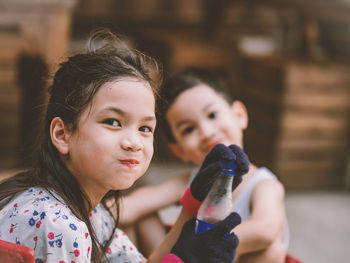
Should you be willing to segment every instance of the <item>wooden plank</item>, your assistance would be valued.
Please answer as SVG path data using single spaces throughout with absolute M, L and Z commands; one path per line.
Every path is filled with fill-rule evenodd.
M 277 163 L 283 163 L 291 161 L 308 161 L 319 162 L 331 160 L 343 162 L 346 161 L 347 151 L 348 151 L 347 147 L 343 147 L 343 149 L 336 148 L 323 151 L 311 149 L 302 150 L 298 150 L 280 151 L 276 157 L 274 162 Z
M 294 0 L 266 0 L 263 1 L 264 5 L 269 5 L 275 8 L 280 8 L 283 10 L 288 9 L 297 10 L 302 16 L 306 17 L 310 17 L 319 20 L 325 20 L 325 19 L 339 22 L 348 23 L 348 16 L 350 9 L 348 1 L 338 0 L 340 1 L 316 1 Z M 249 3 L 252 4 L 258 4 L 263 3 L 260 1 L 254 0 Z
M 1 156 L 0 154 L 0 165 L 1 169 L 9 169 L 16 168 L 17 165 L 16 161 L 15 156 L 9 155 Z
M 0 31 L 0 40 L 1 38 L 0 47 L 0 59 L 1 63 L 12 63 L 17 60 L 16 59 L 19 53 L 24 50 L 25 46 L 25 42 L 23 38 L 20 34 L 20 33 L 16 34 L 12 33 L 5 33 Z
M 314 64 L 300 63 L 296 62 L 294 63 L 290 63 L 286 66 L 285 77 L 285 81 L 289 86 L 296 87 L 299 85 L 337 85 L 346 83 L 349 84 L 350 80 L 349 67 L 345 65 L 344 66 L 337 64 L 326 63 L 321 65 L 319 64 Z
M 286 111 L 283 115 L 281 126 L 284 129 L 296 129 L 306 127 L 313 127 L 325 129 L 329 128 L 333 130 L 333 127 L 341 128 L 349 126 L 347 117 L 350 115 L 350 111 L 348 114 L 331 114 L 327 115 L 322 113 L 323 114 L 315 114 L 313 113 L 309 114 L 307 110 L 303 111 L 294 112 L 290 111 Z
M 281 94 L 285 88 L 283 84 L 283 60 L 257 59 L 243 59 L 241 62 L 241 66 L 244 70 L 241 71 L 241 78 L 244 83 L 243 88 L 247 86 L 252 86 L 256 89 L 262 90 L 266 92 L 276 92 L 276 94 Z
M 11 90 L 8 92 L 2 92 L 1 89 L 1 84 L 0 87 L 0 108 L 3 110 L 9 109 L 11 111 L 18 108 L 19 107 L 20 99 L 21 101 L 19 92 Z
M 281 122 L 281 140 L 290 139 L 297 139 L 301 137 L 305 138 L 307 137 L 312 138 L 316 137 L 321 138 L 337 138 L 340 140 L 346 140 L 348 136 L 350 128 L 350 124 L 348 119 L 349 115 L 347 116 L 327 116 L 312 114 L 306 114 L 301 112 L 297 114 L 293 113 L 285 114 Z
M 325 171 L 308 171 L 304 172 L 286 171 L 277 171 L 276 173 L 283 184 L 287 190 L 300 190 L 304 189 L 311 190 L 318 190 L 322 189 L 326 190 L 333 189 L 338 189 L 343 188 L 342 170 L 335 170 L 331 172 Z
M 0 83 L 3 84 L 11 84 L 15 83 L 17 79 L 16 78 L 16 72 L 14 70 L 10 69 L 0 70 Z
M 291 83 L 285 82 L 286 87 L 284 91 L 285 92 L 289 95 L 302 93 L 303 94 L 317 94 L 317 93 L 321 94 L 328 93 L 326 94 L 337 93 L 349 93 L 350 86 L 350 82 L 341 82 L 332 84 L 322 83 L 303 83 L 295 85 Z
M 176 71 L 182 68 L 192 66 L 198 66 L 199 64 L 202 66 L 214 68 L 219 68 L 225 65 L 229 65 L 232 63 L 231 52 L 225 49 L 209 43 L 202 42 L 201 40 L 197 40 L 187 39 L 179 36 L 179 41 L 174 42 L 170 43 L 172 47 L 171 52 L 171 66 L 170 64 L 171 70 Z
M 344 157 L 340 159 L 330 158 L 326 158 L 326 159 L 319 162 L 315 162 L 314 160 L 310 159 L 296 159 L 280 160 L 276 163 L 275 167 L 280 169 L 293 170 L 327 170 L 335 169 L 341 165 L 342 165 L 343 161 L 346 158 Z
M 264 104 L 264 105 L 269 106 L 269 105 L 278 106 L 282 104 L 281 98 L 282 94 L 273 90 L 272 91 L 267 89 L 266 90 L 264 85 L 254 86 L 250 84 L 249 85 L 245 85 L 245 87 L 243 88 L 245 96 L 252 102 Z
M 313 172 L 330 171 L 337 170 L 340 166 L 343 170 L 345 168 L 344 161 L 344 157 L 337 159 L 330 157 L 325 157 L 321 159 L 320 158 L 316 161 L 315 159 L 305 158 L 301 159 L 282 159 L 274 163 L 273 167 L 276 169 L 286 171 L 293 171 L 297 173 L 304 172 Z
M 288 151 L 324 151 L 340 149 L 344 149 L 344 147 L 347 147 L 347 142 L 345 139 L 341 139 L 335 138 L 326 140 L 309 138 L 310 139 L 300 139 L 280 141 L 277 144 L 277 148 L 279 152 Z
M 5 144 L 3 142 L 0 148 L 0 152 L 1 156 L 5 157 L 6 160 L 7 156 L 9 158 L 13 158 L 17 150 L 17 147 L 13 144 Z
M 249 129 L 245 132 L 244 141 L 244 148 L 248 155 L 251 161 L 255 164 L 259 166 L 265 166 L 270 167 L 273 163 L 274 159 L 274 155 L 276 151 L 276 142 L 277 142 L 273 136 L 267 136 L 264 134 L 260 133 L 255 130 Z
M 304 127 L 293 129 L 286 129 L 280 132 L 279 140 L 288 141 L 302 140 L 304 141 L 309 139 L 328 140 L 336 138 L 342 138 L 344 142 L 346 142 L 348 137 L 349 131 L 349 127 L 348 127 L 344 125 L 345 126 L 343 126 L 339 128 L 335 126 L 331 127 L 327 127 L 327 129 L 324 129 L 312 127 Z
M 287 109 L 291 109 L 310 110 L 323 112 L 328 111 L 349 111 L 350 107 L 350 84 L 349 88 L 339 89 L 334 88 L 333 90 L 327 92 L 318 90 L 309 91 L 305 90 L 301 92 L 293 91 L 289 90 L 284 97 L 284 104 Z
M 257 134 L 261 134 L 261 135 L 270 137 L 277 136 L 279 131 L 278 128 L 278 122 L 274 119 L 267 115 L 262 112 L 252 112 L 248 115 L 252 117 L 250 117 L 250 123 L 248 124 L 250 129 L 255 131 Z

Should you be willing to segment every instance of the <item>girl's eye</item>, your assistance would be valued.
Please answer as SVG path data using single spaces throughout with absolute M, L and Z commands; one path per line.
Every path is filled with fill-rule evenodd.
M 151 127 L 147 126 L 143 126 L 139 128 L 139 131 L 149 133 L 149 132 L 152 133 L 153 131 L 153 129 Z
M 104 123 L 111 126 L 116 127 L 120 127 L 121 125 L 119 121 L 115 119 L 107 119 L 102 122 Z
M 208 117 L 210 119 L 215 119 L 217 117 L 218 113 L 218 112 L 215 111 L 210 113 L 209 112 Z

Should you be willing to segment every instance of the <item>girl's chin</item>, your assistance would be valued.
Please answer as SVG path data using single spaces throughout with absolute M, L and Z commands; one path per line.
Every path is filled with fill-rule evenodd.
M 113 189 L 116 190 L 126 190 L 134 185 L 134 184 L 142 175 L 138 176 L 125 176 L 122 180 L 118 180 L 118 182 L 117 182 L 113 185 Z
M 112 189 L 115 190 L 126 190 L 133 186 L 133 185 L 135 181 L 131 181 L 133 182 L 123 182 L 123 184 L 119 184 L 115 186 L 112 186 Z

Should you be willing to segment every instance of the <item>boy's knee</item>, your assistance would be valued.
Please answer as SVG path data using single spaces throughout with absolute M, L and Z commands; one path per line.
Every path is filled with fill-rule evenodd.
M 262 253 L 266 254 L 263 256 L 266 257 L 267 261 L 261 261 L 261 263 L 263 262 L 278 263 L 283 263 L 285 260 L 286 254 L 286 250 L 281 240 L 276 240 Z
M 236 261 L 236 263 L 285 263 L 286 251 L 283 244 L 280 240 L 275 240 L 270 246 L 263 250 L 258 251 L 241 255 Z

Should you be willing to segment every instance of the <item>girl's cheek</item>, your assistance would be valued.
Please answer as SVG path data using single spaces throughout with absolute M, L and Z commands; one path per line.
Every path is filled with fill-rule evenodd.
M 153 154 L 154 148 L 154 142 L 153 138 L 151 139 L 150 139 L 145 142 L 144 143 L 145 147 L 147 147 L 147 150 Z

